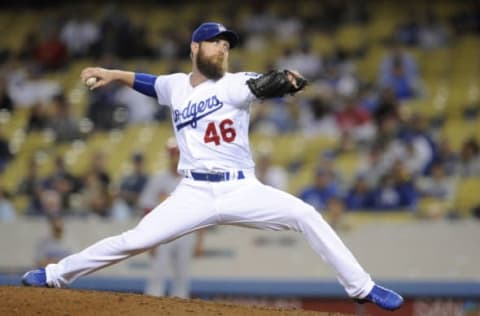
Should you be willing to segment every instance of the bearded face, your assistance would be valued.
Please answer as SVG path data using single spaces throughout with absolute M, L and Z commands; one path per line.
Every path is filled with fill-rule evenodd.
M 202 43 L 200 43 L 198 53 L 196 57 L 196 64 L 199 71 L 206 77 L 213 80 L 217 80 L 223 77 L 228 67 L 226 56 L 227 55 L 219 53 L 217 54 L 207 55 L 205 50 L 202 47 Z

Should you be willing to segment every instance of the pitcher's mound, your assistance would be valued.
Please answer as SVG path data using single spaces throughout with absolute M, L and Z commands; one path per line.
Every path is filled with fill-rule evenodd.
M 191 300 L 175 298 L 159 298 L 135 294 L 63 289 L 34 288 L 5 286 L 0 288 L 0 315 L 17 315 L 25 316 L 32 315 L 41 316 L 48 315 L 75 316 L 80 315 L 84 316 L 117 315 L 149 315 L 192 316 L 196 315 L 209 316 L 235 316 L 268 316 L 272 315 L 293 316 L 314 316 L 343 316 L 339 314 L 324 313 L 298 310 L 241 306 L 198 300 Z

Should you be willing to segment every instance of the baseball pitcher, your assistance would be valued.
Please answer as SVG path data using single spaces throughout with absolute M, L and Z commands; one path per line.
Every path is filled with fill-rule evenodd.
M 36 286 L 63 287 L 80 277 L 197 230 L 214 225 L 225 224 L 272 230 L 293 230 L 303 234 L 315 252 L 335 270 L 338 280 L 349 296 L 361 303 L 371 302 L 386 310 L 395 310 L 403 304 L 403 298 L 393 291 L 376 285 L 332 229 L 312 206 L 289 194 L 258 182 L 254 174 L 254 167 L 248 137 L 250 106 L 253 100 L 281 97 L 298 92 L 305 88 L 307 82 L 299 73 L 289 70 L 278 70 L 260 74 L 246 72 L 228 73 L 229 52 L 238 42 L 238 35 L 221 24 L 208 22 L 200 25 L 192 34 L 191 46 L 192 71 L 188 73 L 176 73 L 160 76 L 94 67 L 85 68 L 81 73 L 81 79 L 89 84 L 91 89 L 97 89 L 116 81 L 157 99 L 159 104 L 170 106 L 175 135 L 181 152 L 177 171 L 184 176 L 172 194 L 142 219 L 136 227 L 119 235 L 104 239 L 80 252 L 67 257 L 54 264 L 26 273 L 22 280 L 25 285 Z

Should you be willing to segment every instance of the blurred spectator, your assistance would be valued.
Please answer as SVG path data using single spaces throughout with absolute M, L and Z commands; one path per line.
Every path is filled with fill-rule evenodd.
M 75 119 L 71 113 L 70 109 L 70 105 L 67 100 L 63 93 L 54 97 L 54 112 L 49 122 L 48 126 L 51 128 L 55 135 L 55 140 L 58 142 L 70 142 L 81 137 L 81 134 L 79 126 L 79 122 Z
M 183 57 L 181 53 L 182 49 L 178 43 L 182 43 L 176 30 L 172 28 L 170 29 L 159 31 L 154 43 L 153 46 L 155 53 L 159 58 L 166 60 L 173 60 L 177 58 Z
M 27 125 L 27 132 L 32 132 L 41 131 L 48 127 L 49 122 L 50 118 L 46 106 L 40 103 L 36 103 L 38 104 L 34 104 L 30 111 L 29 117 Z
M 359 57 L 359 52 L 354 49 L 350 49 L 341 44 L 334 42 L 332 49 L 329 54 L 325 55 L 325 65 L 335 68 L 339 74 L 349 75 L 353 75 L 355 71 L 355 64 L 353 63 L 353 59 Z M 355 92 L 352 89 L 351 92 Z
M 261 107 L 257 107 L 252 113 L 251 130 L 266 134 L 273 134 L 273 135 L 290 132 L 296 128 L 297 124 L 297 104 L 288 99 L 274 99 L 263 101 Z
M 378 143 L 374 143 L 369 149 L 366 153 L 361 154 L 360 164 L 359 165 L 358 172 L 364 175 L 369 185 L 374 186 L 389 169 L 392 163 L 385 159 L 384 154 L 385 149 L 383 144 Z
M 315 171 L 313 184 L 303 189 L 299 196 L 305 202 L 311 205 L 317 209 L 317 211 L 321 212 L 325 210 L 327 206 L 328 202 L 330 198 L 340 196 L 340 190 L 336 182 L 334 181 L 333 176 L 331 171 L 325 168 L 320 167 Z
M 56 217 L 65 215 L 66 211 L 62 206 L 61 196 L 58 191 L 50 190 L 42 190 L 40 198 L 41 202 L 41 207 L 42 215 L 49 217 Z
M 480 146 L 475 138 L 470 138 L 465 140 L 462 146 L 460 153 L 460 158 L 457 165 L 456 169 L 456 173 L 463 177 L 471 177 L 480 176 Z
M 386 150 L 390 144 L 398 138 L 401 122 L 399 119 L 393 116 L 386 116 L 383 120 L 379 122 L 377 135 L 375 142 L 377 145 L 381 146 L 383 150 Z
M 328 199 L 326 208 L 326 212 L 325 217 L 333 229 L 338 230 L 347 230 L 351 228 L 345 217 L 345 206 L 344 202 L 342 198 L 335 196 L 333 196 Z
M 8 163 L 14 156 L 14 155 L 11 149 L 10 150 L 9 142 L 2 130 L 0 127 L 0 175 Z
M 272 105 L 272 108 L 270 114 L 270 120 L 274 125 L 277 133 L 286 133 L 291 132 L 295 130 L 298 124 L 298 106 L 296 102 L 292 99 L 285 98 L 287 99 L 276 99 Z
M 251 131 L 253 131 L 265 134 L 274 134 L 272 135 L 279 133 L 274 123 L 270 119 L 270 114 L 274 106 L 273 102 L 269 100 L 266 100 L 261 107 L 257 107 L 252 111 L 252 115 L 250 127 Z
M 74 8 L 77 10 L 73 12 L 72 17 L 66 22 L 61 31 L 60 37 L 67 47 L 70 55 L 75 58 L 88 56 L 91 51 L 92 46 L 99 40 L 99 28 L 95 21 L 89 18 L 88 13 L 81 8 Z
M 39 67 L 41 72 L 59 70 L 65 67 L 68 61 L 67 48 L 64 44 L 59 37 L 59 30 L 53 27 L 49 27 L 48 29 L 40 33 L 40 40 L 37 46 L 35 47 L 34 58 Z
M 404 45 L 409 46 L 417 46 L 419 39 L 419 27 L 418 16 L 415 11 L 411 10 L 408 15 L 406 21 L 396 26 L 393 35 L 393 40 Z
M 459 159 L 459 155 L 452 149 L 450 143 L 446 138 L 442 138 L 438 143 L 438 149 L 435 153 L 433 164 L 441 164 L 443 169 L 448 177 L 455 173 Z M 427 175 L 431 174 L 431 170 L 428 170 Z
M 382 60 L 380 70 L 380 85 L 383 87 L 388 87 L 393 89 L 397 98 L 401 100 L 409 99 L 418 96 L 420 93 L 419 78 L 418 67 L 416 62 L 412 56 L 408 53 L 397 43 L 394 43 L 386 57 Z
M 433 10 L 428 10 L 426 14 L 425 20 L 420 24 L 418 35 L 419 44 L 421 48 L 426 49 L 433 49 L 445 47 L 448 43 L 448 31 L 445 25 L 441 23 L 435 14 Z
M 349 97 L 351 98 L 346 98 L 345 102 L 342 108 L 336 114 L 336 118 L 337 124 L 342 133 L 348 133 L 355 141 L 362 142 L 367 142 L 373 139 L 375 135 L 375 129 L 371 122 L 370 116 L 368 112 L 359 105 L 357 99 L 353 97 Z
M 381 125 L 385 119 L 393 120 L 398 120 L 400 117 L 400 105 L 393 89 L 388 87 L 381 90 L 377 103 L 374 107 L 374 111 L 373 113 L 377 126 L 381 126 Z
M 145 170 L 145 159 L 143 153 L 136 153 L 132 155 L 133 172 L 123 177 L 121 181 L 120 190 L 120 196 L 127 204 L 131 212 L 137 210 L 138 204 L 138 199 L 146 184 L 148 180 L 148 175 Z
M 391 143 L 386 154 L 391 162 L 395 159 L 402 159 L 407 169 L 414 175 L 422 175 L 433 159 L 433 152 L 432 148 L 424 136 L 420 135 L 416 136 L 407 136 L 402 140 L 396 140 Z
M 329 103 L 325 97 L 318 95 L 317 96 L 303 100 L 300 106 L 299 124 L 303 134 L 306 136 L 315 136 L 336 137 L 340 134 L 337 128 L 336 120 Z
M 117 4 L 112 2 L 105 6 L 100 21 L 100 41 L 98 41 L 98 47 L 94 47 L 101 55 L 110 54 L 123 58 L 133 58 L 136 52 L 135 41 L 135 35 L 136 37 L 135 29 L 125 11 L 120 8 Z
M 275 128 L 271 126 L 270 122 L 268 121 L 268 117 L 271 105 L 267 99 L 267 102 L 264 102 L 261 107 L 255 107 L 252 111 L 251 117 L 250 130 L 255 132 L 260 131 L 262 134 L 265 130 L 269 131 L 269 134 L 275 134 L 276 132 Z
M 59 193 L 61 198 L 61 205 L 63 209 L 67 210 L 71 210 L 70 199 L 72 194 L 78 191 L 80 186 L 79 178 L 76 177 L 66 169 L 64 158 L 61 156 L 57 156 L 55 159 L 55 168 L 53 172 L 45 178 L 44 182 L 44 186 L 46 189 L 53 190 Z
M 171 192 L 173 192 L 175 188 L 181 180 L 181 176 L 178 174 L 177 167 L 180 156 L 178 146 L 174 138 L 168 138 L 166 145 L 168 164 L 167 169 L 161 172 L 156 173 L 149 178 L 141 193 L 138 203 L 144 212 L 147 213 L 151 211 L 162 201 L 166 199 Z
M 355 155 L 359 155 L 357 151 L 359 147 L 360 143 L 358 143 L 352 138 L 355 136 L 345 130 L 340 136 L 337 142 L 331 152 L 332 155 L 335 156 L 352 153 Z
M 286 3 L 283 3 L 283 6 L 279 7 L 280 11 L 277 15 L 274 30 L 277 41 L 284 41 L 288 42 L 293 38 L 300 38 L 303 27 L 303 21 L 300 17 L 297 6 L 290 6 Z M 300 71 L 302 74 L 304 72 Z M 308 76 L 307 76 L 309 78 L 313 78 Z
M 106 186 L 104 181 L 100 175 L 92 170 L 90 171 L 84 176 L 82 188 L 80 192 L 82 201 L 82 205 L 83 207 L 82 211 L 88 214 L 92 214 L 101 217 L 106 218 L 110 216 L 111 208 L 113 200 L 108 186 Z
M 17 187 L 17 194 L 22 195 L 26 195 L 29 200 L 25 214 L 28 215 L 42 215 L 42 205 L 41 196 L 43 189 L 43 185 L 42 180 L 39 174 L 39 167 L 38 162 L 36 158 L 31 158 L 28 163 L 26 174 L 24 178 L 20 182 Z
M 377 95 L 377 94 L 372 88 L 370 84 L 363 84 L 359 86 L 358 95 L 358 100 L 359 104 L 362 108 L 366 110 L 373 116 L 377 107 L 378 105 L 379 107 L 379 101 Z
M 64 223 L 62 218 L 58 216 L 53 217 L 49 217 L 47 218 L 49 226 L 49 235 L 45 237 L 36 244 L 35 249 L 35 266 L 45 266 L 48 264 L 57 262 L 61 259 L 71 254 L 72 252 L 70 248 L 66 243 L 64 239 Z
M 403 158 L 404 162 L 407 168 L 412 174 L 417 175 L 422 175 L 429 166 L 433 160 L 434 154 L 434 150 L 432 146 L 428 140 L 424 135 L 419 134 L 415 136 L 408 136 L 404 138 L 403 143 L 403 153 L 398 156 Z
M 432 165 L 431 176 L 429 177 L 422 177 L 417 180 L 417 187 L 419 192 L 421 196 L 426 197 L 430 197 L 443 200 L 449 200 L 453 199 L 455 192 L 455 183 L 454 179 L 447 177 L 445 170 L 442 164 L 437 163 Z
M 62 90 L 59 82 L 47 79 L 41 75 L 38 69 L 35 69 L 34 65 L 28 63 L 18 65 L 18 67 L 10 71 L 7 78 L 8 84 L 8 93 L 17 107 L 29 107 L 41 103 L 48 104 L 53 100 L 54 96 L 59 94 Z
M 106 157 L 105 153 L 100 150 L 99 150 L 95 152 L 94 152 L 91 158 L 90 171 L 90 173 L 94 173 L 102 184 L 103 186 L 108 187 L 110 186 L 111 180 L 109 173 L 106 169 Z
M 273 165 L 272 160 L 272 149 L 270 144 L 262 144 L 257 151 L 256 160 L 255 171 L 256 175 L 260 182 L 278 189 L 282 190 L 286 190 L 288 185 L 288 176 L 285 170 L 281 166 Z
M 375 209 L 383 210 L 398 209 L 402 208 L 402 204 L 401 197 L 400 193 L 396 190 L 394 181 L 391 175 L 385 174 L 381 179 L 378 186 L 374 189 L 372 193 L 373 207 Z
M 350 97 L 358 93 L 359 89 L 359 84 L 358 80 L 354 74 L 354 69 L 352 69 L 352 66 L 349 61 L 345 61 L 343 64 L 335 62 L 326 63 L 324 69 L 325 67 L 325 76 L 322 81 L 331 92 L 335 96 L 346 97 Z
M 118 85 L 113 84 L 106 87 L 108 89 L 96 89 L 90 93 L 92 94 L 88 108 L 87 117 L 91 120 L 94 125 L 96 131 L 107 130 L 124 126 L 128 119 L 128 110 L 122 105 L 118 103 L 115 97 L 118 87 Z M 116 113 L 123 113 L 120 115 L 116 115 Z
M 16 212 L 13 205 L 9 199 L 10 195 L 3 187 L 1 181 L 0 184 L 0 222 L 11 222 L 15 220 L 16 218 Z
M 94 125 L 95 130 L 108 130 L 114 128 L 123 126 L 127 122 L 128 116 L 128 111 L 122 103 L 118 103 L 117 93 L 121 90 L 121 85 L 113 83 L 106 86 L 101 89 L 96 89 L 90 92 L 90 98 L 87 110 L 87 117 L 91 120 Z M 108 59 L 109 57 L 105 56 L 107 58 L 104 62 L 105 67 L 109 68 L 114 65 L 113 61 Z
M 373 191 L 372 198 L 373 196 L 373 208 L 379 210 L 395 210 L 404 209 L 411 210 L 415 209 L 417 204 L 418 194 L 415 188 L 410 174 L 401 161 L 397 160 L 393 166 L 390 172 L 386 173 L 380 180 L 377 186 Z
M 106 170 L 105 153 L 98 151 L 93 154 L 89 171 L 82 177 L 82 187 L 80 192 L 82 201 L 83 211 L 86 212 L 90 212 L 101 217 L 109 217 L 110 215 L 113 198 L 110 189 L 111 178 L 109 174 Z
M 272 32 L 276 26 L 277 20 L 276 16 L 272 12 L 268 7 L 269 3 L 263 2 L 255 2 L 253 6 L 250 7 L 251 11 L 246 14 L 243 18 L 243 22 L 242 29 L 251 34 L 268 34 Z
M 275 67 L 278 69 L 293 69 L 298 71 L 308 79 L 311 80 L 316 79 L 320 74 L 322 69 L 322 65 L 321 58 L 312 52 L 311 47 L 311 43 L 304 41 L 298 49 L 294 50 L 287 48 L 284 50 L 283 54 L 277 62 Z
M 364 210 L 369 209 L 373 207 L 373 198 L 372 191 L 365 175 L 361 174 L 356 177 L 356 178 L 352 186 L 347 193 L 345 199 L 345 205 L 348 210 Z
M 428 128 L 427 120 L 422 115 L 415 113 L 408 117 L 399 132 L 399 137 L 407 143 L 411 142 L 414 146 L 419 165 L 418 166 L 418 172 L 421 174 L 426 174 L 428 173 L 438 151 L 438 146 L 432 135 L 432 133 Z
M 384 175 L 394 164 L 396 160 L 403 160 L 409 172 L 415 175 L 419 175 L 423 174 L 433 160 L 434 154 L 434 150 L 427 137 L 421 133 L 412 133 L 411 130 L 402 137 L 399 137 L 400 129 L 399 121 L 392 117 L 386 117 L 380 123 L 379 130 L 375 144 L 375 154 L 364 160 L 362 171 L 367 172 L 372 169 L 377 169 L 376 175 Z
M 128 122 L 132 124 L 141 123 L 147 123 L 153 121 L 155 116 L 155 113 L 158 107 L 157 104 L 156 99 L 146 96 L 128 87 L 121 86 L 114 96 L 115 103 L 125 105 L 128 111 Z

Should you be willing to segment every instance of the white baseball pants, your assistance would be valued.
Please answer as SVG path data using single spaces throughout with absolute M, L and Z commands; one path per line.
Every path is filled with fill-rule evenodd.
M 80 252 L 67 257 L 55 264 L 50 264 L 46 267 L 47 281 L 50 286 L 63 287 L 80 277 L 125 259 L 199 229 L 220 224 L 229 224 L 262 229 L 279 230 L 292 230 L 303 233 L 313 249 L 336 271 L 337 278 L 350 297 L 364 298 L 373 287 L 374 283 L 333 230 L 323 218 L 312 206 L 289 194 L 260 183 L 251 173 L 247 173 L 245 179 L 220 182 L 197 181 L 187 178 L 182 180 L 170 197 L 143 218 L 136 227 L 119 235 L 101 240 Z

